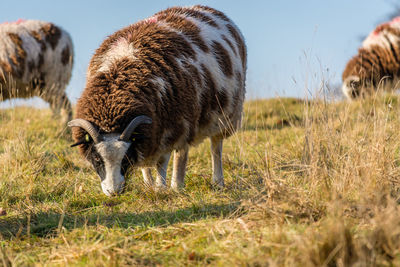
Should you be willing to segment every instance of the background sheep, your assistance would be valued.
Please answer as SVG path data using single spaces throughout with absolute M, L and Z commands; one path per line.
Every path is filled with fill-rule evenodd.
M 16 22 L 0 24 L 0 100 L 4 100 L 12 98 L 27 98 L 35 96 L 39 96 L 50 104 L 51 108 L 57 115 L 60 111 L 66 124 L 72 115 L 70 103 L 65 93 L 65 89 L 70 79 L 73 62 L 73 47 L 71 39 L 68 33 L 51 23 L 35 20 L 20 20 Z
M 391 21 L 387 23 L 379 25 L 364 41 L 356 56 L 351 59 L 347 64 L 342 76 L 343 82 L 342 90 L 348 99 L 352 99 L 371 94 L 378 89 L 392 90 L 398 88 L 400 71 L 400 17 L 396 17 Z
M 174 7 L 160 12 L 149 18 L 118 31 L 106 39 L 97 50 L 89 65 L 86 88 L 77 104 L 77 119 L 68 123 L 73 129 L 73 136 L 82 153 L 94 167 L 100 177 L 103 191 L 108 195 L 121 192 L 124 184 L 124 174 L 130 166 L 141 167 L 146 183 L 152 184 L 153 180 L 149 167 L 156 166 L 157 172 L 156 186 L 166 187 L 166 173 L 171 151 L 175 151 L 171 187 L 176 188 L 183 186 L 189 145 L 197 144 L 207 137 L 211 139 L 213 183 L 220 186 L 224 186 L 222 163 L 222 143 L 224 138 L 232 134 L 240 125 L 245 89 L 246 63 L 246 49 L 242 35 L 234 23 L 221 12 L 205 6 L 194 6 L 187 8 Z

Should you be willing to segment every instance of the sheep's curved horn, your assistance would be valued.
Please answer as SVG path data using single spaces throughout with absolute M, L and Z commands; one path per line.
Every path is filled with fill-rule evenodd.
M 152 119 L 150 117 L 143 115 L 141 115 L 134 118 L 125 129 L 121 135 L 120 138 L 120 140 L 125 141 L 127 142 L 138 125 L 145 123 L 146 124 L 150 124 L 152 123 Z
M 69 122 L 68 121 L 68 126 L 71 127 L 80 127 L 83 129 L 90 135 L 94 142 L 96 144 L 104 140 L 103 139 L 103 138 L 95 128 L 89 121 L 82 119 L 75 119 Z

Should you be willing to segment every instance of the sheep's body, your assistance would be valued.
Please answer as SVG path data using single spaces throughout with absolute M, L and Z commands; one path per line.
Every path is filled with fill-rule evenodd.
M 216 184 L 223 185 L 222 167 L 221 162 L 222 140 L 233 133 L 240 125 L 245 89 L 246 63 L 246 47 L 241 33 L 232 21 L 219 11 L 203 6 L 196 6 L 185 8 L 175 7 L 162 11 L 147 19 L 126 27 L 107 38 L 97 50 L 90 63 L 87 76 L 87 85 L 77 105 L 77 117 L 89 121 L 106 137 L 106 141 L 95 145 L 88 143 L 80 145 L 81 151 L 93 165 L 103 180 L 102 184 L 104 193 L 120 191 L 118 179 L 123 181 L 123 174 L 129 164 L 141 167 L 146 181 L 152 184 L 152 179 L 148 167 L 157 167 L 157 186 L 164 186 L 166 170 L 170 153 L 175 150 L 174 168 L 172 179 L 172 187 L 182 186 L 187 157 L 188 146 L 197 144 L 207 137 L 211 137 L 213 161 L 213 180 Z M 118 136 L 137 115 L 146 115 L 152 119 L 152 124 L 140 126 L 138 131 L 145 137 L 127 147 L 122 143 L 117 144 Z M 86 132 L 81 128 L 74 128 L 73 135 L 76 141 L 82 140 Z M 114 156 L 108 159 L 111 150 L 118 151 L 124 158 Z M 111 158 L 120 158 L 120 163 L 110 163 Z M 112 178 L 109 173 L 116 173 Z
M 400 75 L 400 16 L 387 23 L 379 25 L 363 42 L 362 46 L 359 50 L 357 55 L 348 62 L 342 76 L 343 82 L 342 90 L 348 99 L 352 99 L 361 96 L 370 95 L 378 90 L 393 90 L 398 88 Z
M 27 98 L 35 96 L 39 96 L 49 103 L 51 107 L 56 113 L 62 112 L 64 117 L 65 123 L 71 116 L 71 106 L 65 94 L 65 89 L 70 79 L 73 61 L 73 47 L 71 39 L 68 33 L 51 23 L 35 20 L 20 20 L 16 22 L 0 24 L 0 100 L 4 100 L 12 98 Z

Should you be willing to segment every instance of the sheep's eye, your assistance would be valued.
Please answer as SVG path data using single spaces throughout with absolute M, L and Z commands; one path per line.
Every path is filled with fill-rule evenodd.
M 133 142 L 135 142 L 137 138 L 139 135 L 139 133 L 135 132 L 133 132 L 130 140 Z
M 86 134 L 84 137 L 84 139 L 75 143 L 70 146 L 73 147 L 83 144 L 87 144 L 91 142 L 91 139 L 89 134 Z

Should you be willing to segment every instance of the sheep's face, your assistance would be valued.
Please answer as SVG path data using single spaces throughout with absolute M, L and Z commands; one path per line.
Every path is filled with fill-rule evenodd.
M 350 76 L 343 82 L 342 89 L 343 92 L 348 99 L 354 99 L 359 97 L 360 96 L 363 85 L 361 81 L 360 77 L 356 76 Z
M 78 141 L 71 146 L 80 145 L 86 158 L 92 165 L 101 179 L 101 186 L 103 191 L 108 197 L 122 192 L 124 187 L 125 182 L 124 175 L 126 171 L 138 158 L 136 148 L 137 142 L 140 142 L 140 135 L 133 131 L 141 124 L 149 124 L 153 121 L 149 117 L 142 115 L 133 119 L 121 134 L 117 133 L 112 133 L 100 134 L 94 125 L 89 121 L 82 119 L 76 119 L 67 123 L 71 127 L 81 127 L 78 131 L 86 134 L 78 134 Z
M 386 91 L 394 90 L 398 88 L 400 83 L 398 79 L 394 79 L 388 76 L 380 78 L 380 80 L 372 78 L 362 78 L 358 76 L 350 76 L 345 79 L 342 86 L 342 90 L 346 97 L 351 100 L 362 97 L 361 98 L 372 95 L 373 93 L 381 90 Z
M 99 176 L 101 180 L 101 186 L 104 193 L 108 196 L 121 193 L 123 189 L 125 182 L 124 175 L 122 167 L 122 161 L 131 145 L 131 142 L 126 142 L 119 139 L 120 135 L 118 134 L 104 134 L 104 140 L 94 145 L 94 149 L 95 149 L 97 153 L 92 153 L 89 159 Z

